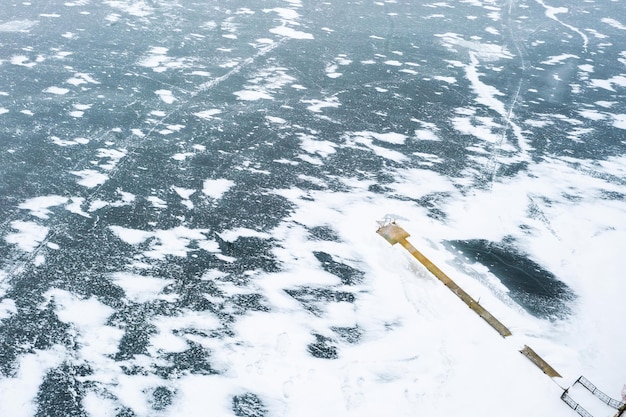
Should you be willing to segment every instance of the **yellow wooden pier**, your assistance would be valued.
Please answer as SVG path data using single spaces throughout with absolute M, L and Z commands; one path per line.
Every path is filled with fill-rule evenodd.
M 447 275 L 431 261 L 414 247 L 407 239 L 411 235 L 394 222 L 383 224 L 376 232 L 386 239 L 391 245 L 400 244 L 429 271 L 436 277 L 458 297 L 503 337 L 512 336 L 511 331 L 473 298 L 460 287 Z M 520 352 L 547 375 L 552 378 L 557 377 L 562 376 L 544 360 L 533 350 L 529 346 L 525 346 Z
M 411 235 L 394 222 L 381 226 L 376 232 L 393 245 L 399 243 L 425 267 L 447 287 L 503 337 L 509 336 L 512 334 L 510 330 L 475 300 L 440 269 L 406 240 Z

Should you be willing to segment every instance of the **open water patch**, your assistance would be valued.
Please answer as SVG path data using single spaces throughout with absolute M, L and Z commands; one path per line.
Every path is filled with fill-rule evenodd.
M 461 255 L 465 257 L 465 261 L 476 262 L 482 264 L 508 289 L 510 297 L 528 312 L 537 317 L 542 318 L 556 319 L 566 317 L 570 312 L 569 303 L 574 300 L 575 294 L 568 286 L 552 273 L 544 268 L 524 254 L 505 243 L 497 243 L 482 239 L 468 240 L 449 241 L 448 243 L 459 251 Z

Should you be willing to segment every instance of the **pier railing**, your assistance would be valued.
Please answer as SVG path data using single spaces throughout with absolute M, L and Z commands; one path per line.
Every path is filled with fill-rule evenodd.
M 564 391 L 561 397 L 562 400 L 582 417 L 594 417 L 588 412 L 568 395 L 567 391 Z
M 613 408 L 618 409 L 618 410 L 624 407 L 625 403 L 612 398 L 607 395 L 601 391 L 593 384 L 587 379 L 583 376 L 580 376 L 576 382 L 580 383 L 582 385 L 588 390 L 595 396 L 602 401 Z

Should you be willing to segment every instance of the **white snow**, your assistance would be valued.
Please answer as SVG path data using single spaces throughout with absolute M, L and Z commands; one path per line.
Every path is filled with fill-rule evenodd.
M 27 200 L 20 204 L 18 207 L 22 209 L 29 210 L 32 215 L 41 219 L 45 219 L 49 218 L 50 211 L 49 208 L 51 207 L 63 205 L 68 201 L 68 198 L 56 195 L 51 195 L 49 196 L 45 196 L 35 197 Z
M 15 220 L 10 223 L 11 228 L 16 231 L 5 236 L 5 241 L 10 244 L 15 244 L 21 250 L 27 252 L 33 252 L 46 238 L 49 232 L 49 228 L 30 221 Z
M 3 32 L 7 33 L 8 32 L 27 32 L 33 27 L 39 23 L 37 21 L 27 20 L 14 20 L 12 21 L 8 21 L 0 24 L 0 33 Z
M 105 163 L 99 164 L 99 167 L 105 170 L 109 171 L 115 168 L 119 161 L 126 156 L 127 152 L 125 149 L 101 148 L 97 150 L 96 158 L 106 159 Z
M 602 18 L 601 20 L 602 22 L 607 24 L 614 28 L 621 30 L 626 30 L 626 25 L 625 25 L 621 23 L 617 20 L 613 18 Z
M 151 232 L 134 229 L 125 228 L 120 226 L 110 226 L 110 228 L 116 236 L 125 242 L 129 244 L 134 245 L 141 244 L 152 236 Z
M 0 415 L 4 416 L 23 417 L 30 417 L 36 414 L 36 405 L 35 401 L 41 384 L 47 372 L 51 369 L 61 364 L 66 351 L 61 345 L 54 345 L 50 349 L 44 350 L 36 349 L 20 357 L 16 374 L 11 378 L 4 378 L 0 379 L 0 392 L 4 400 L 0 402 Z
M 223 112 L 219 109 L 209 109 L 207 110 L 206 110 L 194 113 L 194 115 L 200 118 L 210 120 L 210 119 Z
M 613 126 L 620 129 L 626 129 L 626 114 L 612 114 L 611 116 L 613 119 Z
M 360 132 L 351 132 L 345 136 L 347 146 L 360 147 L 364 146 L 383 158 L 389 159 L 398 162 L 404 162 L 407 158 L 403 153 L 386 147 L 379 146 L 374 144 L 374 140 L 377 140 L 391 144 L 403 144 L 407 137 L 405 135 L 392 132 L 382 134 L 374 132 L 364 131 Z
M 602 88 L 614 92 L 615 90 L 613 86 L 626 87 L 626 76 L 622 75 L 618 75 L 620 76 L 615 76 L 605 80 L 601 79 L 593 79 L 589 80 L 589 84 L 594 87 Z
M 229 230 L 219 233 L 220 238 L 228 242 L 232 242 L 236 241 L 239 237 L 255 237 L 263 239 L 267 239 L 271 237 L 266 233 L 260 232 L 247 228 L 236 228 L 238 229 Z
M 263 99 L 274 100 L 272 96 L 266 92 L 261 90 L 242 90 L 233 93 L 239 100 L 248 101 L 255 101 Z
M 156 93 L 162 101 L 168 104 L 172 104 L 176 99 L 173 94 L 171 90 L 160 89 L 155 91 L 155 95 Z
M 70 90 L 69 89 L 53 86 L 45 89 L 44 92 L 56 95 L 63 95 L 67 94 Z
M 143 0 L 131 0 L 127 1 L 121 0 L 105 0 L 103 3 L 111 7 L 119 10 L 132 16 L 139 17 L 143 18 L 152 15 L 154 11 L 150 3 Z
M 300 142 L 300 147 L 307 153 L 320 155 L 322 157 L 326 157 L 336 152 L 335 148 L 337 145 L 329 141 L 319 140 L 312 136 L 311 135 L 299 134 Z
M 174 154 L 171 158 L 178 161 L 182 161 L 189 157 L 195 156 L 193 152 L 183 152 L 185 153 L 180 153 Z
M 310 40 L 315 39 L 313 35 L 307 32 L 299 31 L 287 26 L 281 26 L 270 29 L 269 31 L 274 34 L 288 38 L 295 39 L 306 40 Z
M 65 140 L 55 136 L 51 136 L 50 138 L 54 144 L 58 145 L 63 147 L 89 143 L 89 140 L 85 138 L 76 138 L 72 140 Z
M 82 210 L 82 206 L 85 202 L 85 198 L 79 197 L 73 197 L 68 199 L 68 203 L 65 208 L 69 211 L 75 214 L 81 215 L 81 216 L 89 218 L 91 216 L 90 215 Z
M 333 96 L 326 99 L 325 100 L 313 99 L 302 100 L 302 103 L 309 104 L 307 109 L 315 113 L 321 113 L 324 108 L 337 108 L 341 105 L 337 97 Z
M 190 229 L 183 226 L 179 226 L 172 229 L 166 230 L 155 230 L 153 234 L 154 240 L 149 250 L 144 253 L 145 256 L 155 259 L 163 259 L 167 256 L 185 257 L 190 250 L 189 245 L 193 242 L 202 241 L 207 239 L 205 234 L 209 231 L 205 229 Z
M 419 140 L 424 140 L 437 141 L 441 140 L 432 130 L 426 129 L 418 129 L 414 132 L 415 134 L 415 138 Z
M 209 230 L 201 229 L 190 229 L 184 226 L 180 226 L 170 229 L 157 229 L 153 231 L 149 231 L 127 228 L 120 226 L 108 226 L 111 230 L 118 238 L 131 245 L 138 245 L 150 240 L 150 245 L 143 255 L 152 259 L 163 259 L 168 256 L 185 257 L 190 250 L 189 245 L 193 242 L 208 240 L 205 234 Z
M 77 182 L 78 184 L 88 188 L 93 188 L 103 184 L 108 180 L 109 176 L 98 171 L 90 169 L 87 169 L 79 171 L 70 171 L 70 173 L 81 178 Z
M 29 58 L 23 55 L 16 55 L 11 57 L 10 62 L 12 65 L 23 66 L 23 67 L 30 68 L 34 67 L 37 63 L 36 62 L 32 62 Z
M 203 186 L 202 192 L 206 195 L 213 199 L 217 200 L 221 199 L 224 194 L 231 188 L 236 184 L 232 180 L 224 179 L 208 179 L 204 181 Z
M 0 322 L 4 319 L 9 317 L 14 314 L 17 313 L 17 309 L 14 300 L 5 298 L 1 301 L 0 302 Z
M 580 58 L 576 55 L 570 54 L 560 54 L 562 55 L 554 56 L 550 57 L 549 59 L 543 62 L 542 63 L 542 64 L 547 65 L 554 65 L 559 64 L 569 59 L 578 59 Z
M 151 202 L 154 207 L 159 208 L 167 208 L 167 206 L 166 201 L 163 200 L 158 197 L 154 196 L 150 196 L 146 198 L 146 199 Z
M 143 303 L 159 299 L 173 299 L 162 292 L 166 286 L 173 284 L 174 280 L 141 275 L 125 272 L 116 272 L 111 275 L 111 281 L 123 289 L 127 298 L 132 301 L 138 303 Z
M 84 84 L 100 84 L 100 82 L 99 82 L 93 78 L 90 74 L 84 73 L 76 73 L 73 77 L 67 80 L 66 83 L 76 86 L 78 86 Z
M 358 134 L 366 134 L 372 137 L 377 140 L 388 143 L 393 144 L 404 144 L 407 138 L 406 135 L 394 132 L 381 133 L 369 132 L 361 132 Z
M 274 12 L 278 14 L 281 19 L 295 21 L 293 20 L 297 20 L 300 16 L 298 12 L 296 10 L 287 8 L 277 7 L 278 8 L 269 9 L 265 9 L 262 11 L 266 13 L 273 12 Z
M 286 122 L 288 121 L 284 119 L 279 117 L 273 116 L 266 116 L 266 118 L 269 122 L 280 125 L 288 123 Z
M 181 187 L 175 187 L 175 186 L 171 188 L 184 200 L 188 200 L 196 191 L 195 189 L 188 189 Z

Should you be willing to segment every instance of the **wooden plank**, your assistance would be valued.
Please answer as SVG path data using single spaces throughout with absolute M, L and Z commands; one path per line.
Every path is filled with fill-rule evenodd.
M 446 274 L 431 261 L 413 246 L 413 245 L 405 239 L 411 235 L 395 223 L 390 223 L 378 229 L 377 233 L 382 236 L 392 245 L 399 243 L 431 273 L 443 283 L 449 289 L 502 336 L 506 337 L 511 335 L 510 330 L 460 287 Z
M 553 368 L 532 349 L 528 346 L 526 344 L 523 349 L 519 352 L 525 356 L 538 367 L 547 375 L 551 377 L 561 377 L 561 375 Z
M 406 239 L 411 235 L 402 228 L 393 222 L 381 227 L 376 232 L 383 237 L 392 245 L 394 245 L 399 242 Z

